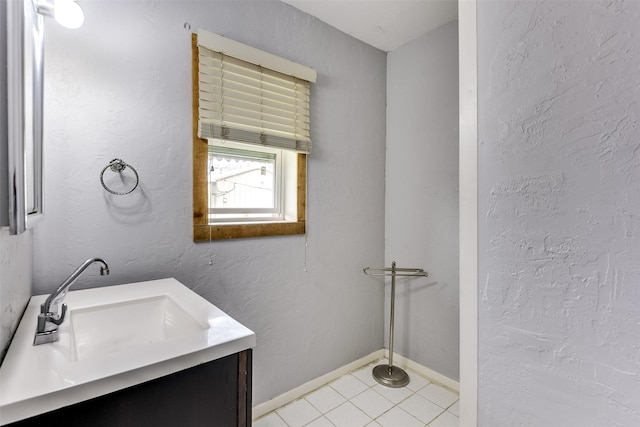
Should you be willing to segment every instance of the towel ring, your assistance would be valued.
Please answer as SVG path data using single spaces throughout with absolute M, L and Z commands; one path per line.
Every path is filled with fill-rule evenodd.
M 120 159 L 114 159 L 105 166 L 101 172 L 100 177 L 100 181 L 104 189 L 110 193 L 116 195 L 124 195 L 128 194 L 132 192 L 137 188 L 139 181 L 139 176 L 136 170 L 130 165 Z M 107 186 L 104 181 L 104 174 L 106 170 L 110 168 L 114 172 L 121 173 L 128 167 L 131 169 L 135 175 L 135 184 L 129 191 L 123 192 L 114 191 Z

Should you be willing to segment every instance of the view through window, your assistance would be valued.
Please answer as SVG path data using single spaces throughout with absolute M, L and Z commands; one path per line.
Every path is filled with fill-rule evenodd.
M 274 219 L 282 219 L 282 201 L 280 157 L 277 152 L 264 152 L 234 149 L 210 145 L 209 150 L 208 166 L 209 176 L 208 180 L 209 190 L 209 213 L 211 221 L 229 220 Z

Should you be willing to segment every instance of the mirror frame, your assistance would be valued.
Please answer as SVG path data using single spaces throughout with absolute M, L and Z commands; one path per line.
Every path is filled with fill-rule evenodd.
M 23 0 L 21 1 L 7 1 L 7 59 L 8 141 L 9 203 L 9 220 L 10 234 L 20 234 L 43 219 L 43 183 L 42 174 L 43 158 L 42 154 L 43 124 L 44 54 L 44 19 L 38 12 L 38 8 L 35 0 Z M 33 197 L 29 192 L 27 186 L 29 182 L 33 183 Z M 32 209 L 26 208 L 30 197 L 34 203 Z M 29 92 L 32 96 L 26 99 Z M 28 164 L 34 166 L 29 169 Z

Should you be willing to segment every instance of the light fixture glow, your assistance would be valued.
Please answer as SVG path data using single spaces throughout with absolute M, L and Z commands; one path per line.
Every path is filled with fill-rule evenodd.
M 54 18 L 58 23 L 66 28 L 73 29 L 79 28 L 84 23 L 84 14 L 80 6 L 73 0 L 54 0 Z

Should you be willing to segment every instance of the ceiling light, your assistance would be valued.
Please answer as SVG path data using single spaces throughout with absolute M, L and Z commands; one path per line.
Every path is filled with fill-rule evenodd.
M 79 28 L 84 23 L 84 14 L 80 6 L 73 0 L 53 0 L 53 5 L 50 0 L 41 0 L 36 2 L 38 6 L 38 13 L 45 16 L 54 18 L 58 23 L 66 28 L 73 29 Z
M 66 28 L 73 29 L 79 28 L 84 23 L 84 14 L 80 6 L 73 0 L 54 0 L 54 18 L 58 23 Z

